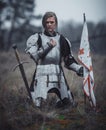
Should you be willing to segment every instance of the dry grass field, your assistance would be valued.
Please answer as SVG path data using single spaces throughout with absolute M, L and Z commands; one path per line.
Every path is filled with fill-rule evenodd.
M 106 128 L 106 74 L 106 56 L 104 55 L 93 54 L 92 57 L 94 74 L 95 84 L 95 88 L 94 90 L 97 102 L 101 109 L 100 113 L 95 113 L 91 111 L 89 112 L 85 112 L 84 105 L 84 100 L 82 86 L 82 78 L 77 76 L 74 72 L 64 69 L 67 80 L 72 91 L 74 95 L 75 99 L 78 103 L 78 107 L 73 109 L 64 111 L 60 110 L 55 110 L 54 108 L 51 110 L 48 109 L 50 104 L 41 111 L 35 108 L 35 106 L 31 103 L 27 97 L 27 93 L 18 67 L 14 72 L 13 69 L 14 67 L 17 63 L 13 50 L 9 51 L 11 52 L 4 53 L 6 52 L 1 52 L 0 55 L 0 129 L 3 130 L 105 130 Z M 22 61 L 26 61 L 30 63 L 28 63 L 24 64 L 25 70 L 29 84 L 30 84 L 35 67 L 35 63 L 24 53 L 24 54 L 20 53 L 20 57 Z M 53 102 L 53 99 L 49 99 L 49 102 Z

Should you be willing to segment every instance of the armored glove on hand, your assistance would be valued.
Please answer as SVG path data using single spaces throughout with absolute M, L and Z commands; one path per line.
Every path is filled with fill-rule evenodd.
M 29 53 L 31 58 L 37 63 L 39 60 L 40 59 L 44 58 L 48 53 L 54 46 L 49 43 L 48 42 L 45 46 L 45 48 L 39 48 L 41 49 L 37 50 L 36 46 L 31 46 L 29 50 L 26 52 Z
M 69 69 L 75 71 L 77 75 L 83 77 L 83 67 L 80 65 L 76 63 L 73 63 L 68 66 L 65 66 Z
M 76 72 L 78 76 L 84 77 L 83 76 L 83 67 L 79 67 L 81 68 Z

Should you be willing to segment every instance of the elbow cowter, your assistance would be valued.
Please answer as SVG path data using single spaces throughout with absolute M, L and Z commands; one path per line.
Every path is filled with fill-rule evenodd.
M 46 48 L 39 48 L 39 50 L 34 51 L 36 52 L 29 51 L 30 57 L 37 63 L 39 60 L 44 58 L 49 52 L 53 47 L 50 43 L 47 43 L 45 47 Z
M 65 64 L 65 66 L 69 67 L 70 65 L 74 63 L 78 64 L 74 57 L 71 55 L 70 56 L 66 56 L 64 60 Z
M 65 60 L 65 67 L 68 69 L 72 70 L 76 72 L 78 76 L 83 76 L 83 67 L 77 63 L 77 62 L 74 58 L 73 56 L 69 56 L 71 57 L 67 57 Z
M 44 48 L 38 51 L 38 55 L 39 59 L 41 59 L 45 57 L 53 47 L 50 43 L 47 43 L 47 46 Z

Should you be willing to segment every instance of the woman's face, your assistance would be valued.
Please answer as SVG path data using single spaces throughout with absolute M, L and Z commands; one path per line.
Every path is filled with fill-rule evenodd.
M 48 19 L 47 17 L 46 23 L 45 30 L 50 33 L 53 33 L 55 30 L 57 25 L 56 24 L 55 17 L 49 17 Z

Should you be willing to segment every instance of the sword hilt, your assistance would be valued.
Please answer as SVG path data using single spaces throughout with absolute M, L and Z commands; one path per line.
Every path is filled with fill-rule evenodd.
M 16 49 L 18 47 L 16 46 L 18 45 L 14 44 L 12 45 L 13 49 Z
M 19 64 L 21 63 L 19 55 L 17 48 L 17 45 L 16 44 L 12 44 L 14 45 L 12 46 L 14 50 L 16 58 Z

